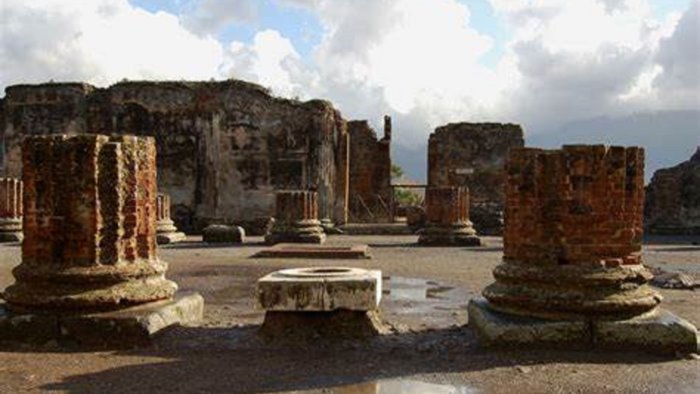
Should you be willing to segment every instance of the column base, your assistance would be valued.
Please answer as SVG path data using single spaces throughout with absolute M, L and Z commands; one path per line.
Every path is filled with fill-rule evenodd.
M 666 354 L 698 352 L 698 331 L 692 324 L 668 311 L 658 309 L 637 317 L 617 320 L 606 318 L 585 318 L 569 320 L 547 320 L 539 318 L 518 316 L 495 311 L 490 308 L 487 300 L 483 298 L 471 299 L 468 306 L 469 325 L 476 333 L 480 341 L 486 346 L 539 348 L 543 346 L 572 349 L 638 350 Z
M 24 312 L 20 313 L 7 310 L 4 305 L 0 305 L 0 341 L 9 341 L 36 344 L 41 344 L 51 341 L 56 341 L 60 344 L 77 344 L 78 346 L 104 348 L 127 348 L 150 345 L 157 334 L 167 328 L 176 325 L 196 323 L 203 317 L 204 300 L 198 293 L 182 292 L 175 295 L 172 299 L 148 303 L 119 310 L 97 313 L 63 312 Z
M 0 243 L 13 242 L 21 242 L 23 239 L 22 222 L 22 218 L 2 218 L 0 221 Z
M 474 230 L 468 226 L 463 227 L 457 226 L 445 227 L 432 226 L 422 229 L 419 234 L 418 244 L 424 246 L 454 246 L 473 247 L 482 245 L 481 239 L 476 235 Z
M 296 223 L 290 227 L 283 227 L 280 225 L 273 229 L 271 233 L 265 236 L 265 242 L 270 245 L 281 243 L 304 243 L 321 244 L 325 242 L 326 236 L 318 220 L 307 220 Z
M 23 238 L 23 234 L 22 231 L 4 231 L 0 228 L 0 243 L 21 242 L 22 242 Z
M 163 233 L 157 233 L 156 236 L 157 242 L 159 245 L 176 243 L 184 241 L 186 237 L 185 233 L 181 232 L 167 232 Z

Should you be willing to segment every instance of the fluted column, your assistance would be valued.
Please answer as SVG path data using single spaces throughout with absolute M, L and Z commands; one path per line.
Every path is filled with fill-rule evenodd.
M 23 193 L 23 185 L 21 180 L 12 178 L 0 178 L 0 242 L 15 242 L 22 241 L 23 237 L 22 229 Z
M 158 193 L 156 201 L 157 238 L 157 244 L 168 244 L 178 242 L 185 239 L 185 233 L 179 232 L 171 218 L 170 203 L 170 196 L 163 193 Z
M 271 233 L 266 238 L 266 242 L 272 244 L 282 242 L 317 243 L 323 243 L 325 240 L 325 235 L 318 219 L 318 193 L 310 191 L 280 191 L 276 193 L 275 218 L 275 222 Z
M 22 246 L 22 263 L 12 271 L 17 281 L 5 291 L 5 298 L 11 308 L 44 309 L 109 309 L 171 298 L 178 286 L 164 277 L 167 265 L 156 256 L 156 180 L 155 143 L 151 137 L 88 135 L 52 135 L 28 137 L 23 143 L 22 156 L 25 206 L 24 219 L 25 239 Z
M 472 226 L 469 220 L 469 192 L 467 188 L 446 186 L 429 186 L 426 190 L 426 225 L 420 232 L 418 243 L 422 245 L 435 246 L 480 246 L 481 242 Z

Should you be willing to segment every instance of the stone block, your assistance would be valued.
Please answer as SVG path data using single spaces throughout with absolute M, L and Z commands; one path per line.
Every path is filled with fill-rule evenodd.
M 254 257 L 263 258 L 308 258 L 331 259 L 370 259 L 369 249 L 369 245 L 355 245 L 346 247 L 311 245 L 305 245 L 285 243 L 281 243 L 265 249 L 255 254 Z
M 203 242 L 210 243 L 230 243 L 239 244 L 245 242 L 245 230 L 241 227 L 237 226 L 217 225 L 209 225 L 202 232 L 203 238 Z
M 339 267 L 314 267 L 289 269 L 274 272 L 258 280 L 257 287 L 258 306 L 267 311 L 324 312 L 339 310 L 364 311 L 376 310 L 381 299 L 382 289 L 381 271 Z
M 197 293 L 180 292 L 173 299 L 153 302 L 118 310 L 94 313 L 78 312 L 73 313 L 57 312 L 45 312 L 9 310 L 0 305 L 0 340 L 39 344 L 54 340 L 60 343 L 76 343 L 81 346 L 93 347 L 124 348 L 149 345 L 155 335 L 167 328 L 175 325 L 192 324 L 202 319 L 204 299 Z
M 491 310 L 488 306 L 488 302 L 482 298 L 471 299 L 468 305 L 469 326 L 475 331 L 481 343 L 487 346 L 499 346 L 503 347 L 518 346 L 528 347 L 542 345 L 572 348 L 588 348 L 591 341 L 588 324 L 585 320 L 562 320 L 556 321 L 505 314 Z

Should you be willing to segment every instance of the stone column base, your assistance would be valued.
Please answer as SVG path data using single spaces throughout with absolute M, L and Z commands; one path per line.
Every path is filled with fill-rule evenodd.
M 0 220 L 0 243 L 5 242 L 20 242 L 23 240 L 22 223 L 22 218 L 12 218 L 10 219 L 4 218 Z
M 476 333 L 480 341 L 486 346 L 505 347 L 520 347 L 539 348 L 543 346 L 576 349 L 636 350 L 667 354 L 682 353 L 698 352 L 698 331 L 692 324 L 668 311 L 658 309 L 637 317 L 619 320 L 596 318 L 585 318 L 569 320 L 549 320 L 512 315 L 492 310 L 485 299 L 477 298 L 470 301 L 468 307 L 469 325 Z
M 166 232 L 162 233 L 156 233 L 157 244 L 169 244 L 181 242 L 186 239 L 186 234 L 182 232 Z
M 378 311 L 361 311 L 338 310 L 334 311 L 300 312 L 276 311 L 270 311 L 266 312 L 264 321 L 259 332 L 263 337 L 274 339 L 282 338 L 291 340 L 325 338 L 347 338 L 370 337 L 385 334 L 389 332 L 388 328 L 382 323 Z
M 429 225 L 419 232 L 418 244 L 425 246 L 467 246 L 465 247 L 481 246 L 482 242 L 470 225 L 456 225 L 448 227 L 432 226 Z
M 289 228 L 274 227 L 271 233 L 265 236 L 265 242 L 270 245 L 280 243 L 310 243 L 321 244 L 325 242 L 326 236 L 318 220 L 306 220 L 294 224 L 294 226 Z
M 175 295 L 174 299 L 148 303 L 119 310 L 97 313 L 62 312 L 22 313 L 9 311 L 0 305 L 0 341 L 13 341 L 34 344 L 41 344 L 51 341 L 56 341 L 60 344 L 75 344 L 86 347 L 109 348 L 126 348 L 149 345 L 157 333 L 170 326 L 194 323 L 202 319 L 204 303 L 203 298 L 198 293 L 182 292 Z

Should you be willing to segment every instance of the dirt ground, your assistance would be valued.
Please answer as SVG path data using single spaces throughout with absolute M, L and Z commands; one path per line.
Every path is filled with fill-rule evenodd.
M 529 350 L 496 350 L 481 348 L 467 326 L 466 303 L 492 281 L 491 272 L 502 256 L 501 238 L 486 238 L 487 246 L 475 249 L 457 248 L 421 248 L 413 246 L 415 236 L 330 236 L 328 245 L 370 244 L 373 260 L 344 260 L 258 259 L 249 257 L 262 248 L 261 238 L 250 237 L 244 246 L 212 247 L 194 241 L 160 248 L 160 257 L 170 263 L 169 277 L 179 283 L 181 289 L 200 292 L 205 298 L 205 319 L 199 327 L 179 327 L 163 333 L 152 347 L 123 351 L 84 352 L 77 349 L 62 349 L 51 343 L 38 348 L 4 343 L 0 349 L 0 393 L 51 391 L 79 393 L 228 392 L 360 393 L 585 392 L 603 392 L 700 393 L 700 361 L 690 356 L 663 357 L 637 352 L 618 353 L 543 349 Z M 254 280 L 276 269 L 318 265 L 382 269 L 386 288 L 381 308 L 382 319 L 396 330 L 395 334 L 369 340 L 329 340 L 319 338 L 307 341 L 262 340 L 255 333 L 264 315 L 254 307 Z M 700 280 L 700 238 L 656 238 L 645 246 L 645 264 L 671 271 L 683 271 Z M 662 289 L 663 306 L 699 326 L 700 322 L 700 291 Z M 11 268 L 20 262 L 20 248 L 16 245 L 0 246 L 0 290 L 12 283 Z

